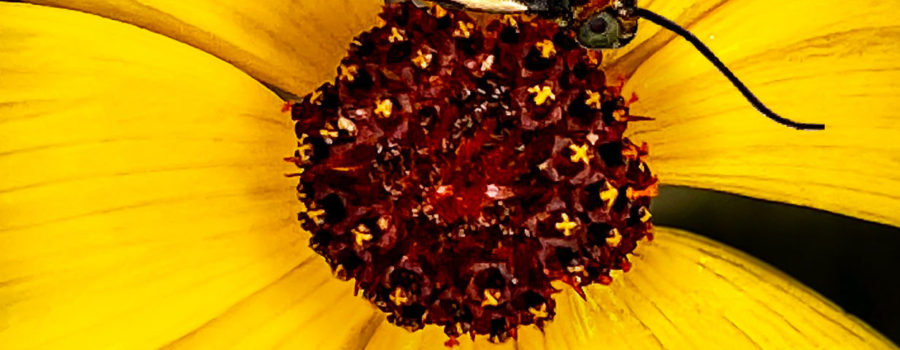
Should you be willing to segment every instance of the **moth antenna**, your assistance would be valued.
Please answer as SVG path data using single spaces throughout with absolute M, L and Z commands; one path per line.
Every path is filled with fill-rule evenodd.
M 634 8 L 633 14 L 637 16 L 648 20 L 679 35 L 689 42 L 721 72 L 741 93 L 751 104 L 757 110 L 767 117 L 780 124 L 800 130 L 822 130 L 825 128 L 824 124 L 806 123 L 800 123 L 780 116 L 766 106 L 737 78 L 713 52 L 694 35 L 686 29 L 668 19 L 649 10 L 641 8 Z

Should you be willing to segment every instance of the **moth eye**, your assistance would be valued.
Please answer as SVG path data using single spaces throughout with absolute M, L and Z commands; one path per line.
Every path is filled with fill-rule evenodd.
M 578 40 L 580 44 L 588 48 L 598 49 L 615 48 L 619 46 L 620 31 L 621 29 L 618 20 L 612 15 L 606 12 L 602 12 L 592 16 L 579 27 L 578 34 Z

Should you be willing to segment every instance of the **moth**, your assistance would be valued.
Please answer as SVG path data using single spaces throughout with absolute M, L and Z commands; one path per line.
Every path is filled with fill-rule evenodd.
M 638 19 L 645 19 L 675 33 L 689 42 L 723 74 L 740 92 L 756 110 L 777 123 L 800 130 L 822 130 L 826 127 L 822 124 L 797 122 L 778 115 L 761 102 L 705 44 L 689 31 L 671 20 L 644 8 L 638 7 L 637 0 L 438 0 L 430 2 L 446 7 L 473 11 L 506 14 L 532 14 L 557 22 L 560 27 L 571 32 L 580 45 L 589 49 L 618 49 L 630 43 L 637 33 Z M 424 0 L 386 0 L 386 3 L 392 3 L 410 1 L 421 7 L 429 6 Z

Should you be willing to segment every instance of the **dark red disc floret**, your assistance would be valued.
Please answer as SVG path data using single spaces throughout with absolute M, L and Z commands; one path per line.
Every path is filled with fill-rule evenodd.
M 304 229 L 312 233 L 309 245 L 326 260 L 340 279 L 354 279 L 358 291 L 386 314 L 390 322 L 413 331 L 429 324 L 441 325 L 451 340 L 465 333 L 488 335 L 493 342 L 515 336 L 518 326 L 533 324 L 541 327 L 555 316 L 552 281 L 563 281 L 581 293 L 581 287 L 595 283 L 609 284 L 611 269 L 629 270 L 628 255 L 651 230 L 649 204 L 656 191 L 656 180 L 645 163 L 646 145 L 636 145 L 622 136 L 628 121 L 640 118 L 631 116 L 618 88 L 608 86 L 599 65 L 600 54 L 582 48 L 554 23 L 517 16 L 470 18 L 466 13 L 398 4 L 385 6 L 382 25 L 358 36 L 337 71 L 337 78 L 290 106 L 299 146 L 291 160 L 300 167 L 298 191 L 302 206 L 299 218 Z

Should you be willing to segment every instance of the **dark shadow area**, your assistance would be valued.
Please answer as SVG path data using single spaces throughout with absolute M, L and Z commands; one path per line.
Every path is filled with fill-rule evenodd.
M 706 236 L 741 250 L 776 267 L 800 281 L 866 322 L 896 343 L 900 343 L 900 281 L 897 277 L 900 266 L 900 229 L 819 210 L 744 197 L 715 191 L 663 185 L 651 208 L 654 224 L 682 229 Z

